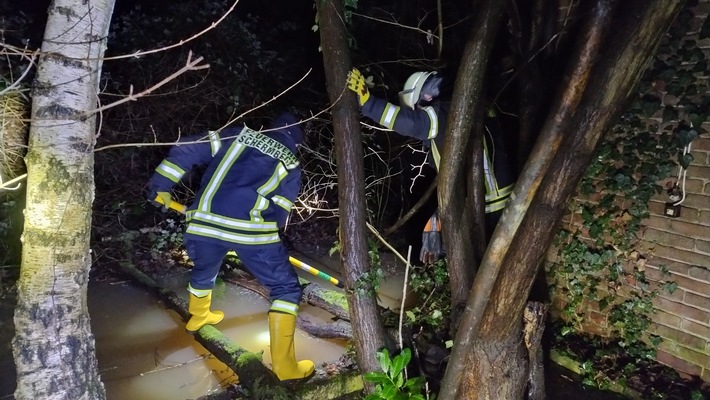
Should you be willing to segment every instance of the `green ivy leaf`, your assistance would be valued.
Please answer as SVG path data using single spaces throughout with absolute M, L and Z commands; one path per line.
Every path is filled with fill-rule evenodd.
M 387 375 L 381 372 L 369 372 L 364 375 L 364 379 L 369 382 L 378 383 L 382 383 L 389 382 L 389 379 Z

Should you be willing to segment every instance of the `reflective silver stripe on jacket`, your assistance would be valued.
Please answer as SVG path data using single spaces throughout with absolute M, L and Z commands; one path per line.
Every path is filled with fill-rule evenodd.
M 193 213 L 192 212 L 190 221 L 199 221 L 206 222 L 228 228 L 246 231 L 261 232 L 272 232 L 278 229 L 276 222 L 257 222 L 226 217 L 197 211 Z
M 197 208 L 198 210 L 206 213 L 210 213 L 212 200 L 214 196 L 228 172 L 236 160 L 245 148 L 245 146 L 235 141 L 234 141 L 219 164 L 207 185 L 200 200 Z
M 255 244 L 261 244 L 276 243 L 281 240 L 277 231 L 269 234 L 242 234 L 223 230 L 213 227 L 198 225 L 193 222 L 189 224 L 186 230 L 186 234 L 192 234 L 205 237 L 213 238 L 235 243 L 248 245 Z
M 434 139 L 438 134 L 439 125 L 438 121 L 438 117 L 436 112 L 433 107 L 429 106 L 421 108 L 426 112 L 429 117 L 430 121 L 430 126 L 428 136 L 429 139 Z
M 211 151 L 212 156 L 214 156 L 220 149 L 222 145 L 222 143 L 220 139 L 220 135 L 218 131 L 208 131 L 208 137 L 210 141 Z
M 393 129 L 394 124 L 396 117 L 400 110 L 400 107 L 392 104 L 388 102 L 385 106 L 385 108 L 379 121 L 380 125 L 384 126 L 390 129 Z
M 156 172 L 174 182 L 175 183 L 179 182 L 182 177 L 185 173 L 185 171 L 177 165 L 167 160 L 163 160 L 160 165 L 156 168 Z
M 486 201 L 485 212 L 488 213 L 498 211 L 503 209 L 507 203 L 514 188 L 514 184 L 510 184 L 510 185 L 498 190 L 494 193 L 486 194 Z

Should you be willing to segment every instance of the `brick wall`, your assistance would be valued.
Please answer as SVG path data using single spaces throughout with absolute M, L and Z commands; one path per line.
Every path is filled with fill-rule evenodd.
M 650 205 L 651 217 L 646 221 L 642 244 L 648 257 L 646 276 L 656 281 L 667 280 L 674 281 L 679 287 L 671 294 L 662 292 L 653 302 L 658 311 L 655 316 L 652 331 L 664 339 L 658 351 L 657 360 L 689 375 L 699 376 L 705 381 L 710 381 L 710 135 L 704 133 L 691 144 L 693 160 L 687 171 L 686 182 L 686 198 L 682 204 L 680 216 L 673 218 L 664 215 L 665 202 L 669 199 L 663 194 L 655 197 Z M 671 276 L 663 276 L 660 270 L 661 265 L 667 267 Z M 704 132 L 710 131 L 710 123 L 704 123 Z
M 682 204 L 680 217 L 664 216 L 665 204 L 669 199 L 665 193 L 655 196 L 650 203 L 651 217 L 645 221 L 638 252 L 646 259 L 645 270 L 647 278 L 655 282 L 674 281 L 678 288 L 672 293 L 663 292 L 653 302 L 658 311 L 653 317 L 651 332 L 663 338 L 657 354 L 657 360 L 676 369 L 683 374 L 699 377 L 710 383 L 710 132 L 710 122 L 706 121 L 699 130 L 701 136 L 691 143 L 692 162 L 687 171 L 685 183 L 686 197 Z M 588 303 L 586 311 L 587 324 L 583 327 L 587 332 L 604 336 L 608 330 L 605 316 L 599 312 L 595 304 Z M 694 9 L 695 19 L 692 30 L 687 36 L 696 36 L 710 9 L 710 0 L 701 0 Z M 698 43 L 710 60 L 710 39 L 704 39 Z M 553 299 L 553 311 L 562 307 L 564 299 Z M 706 90 L 709 72 L 697 76 L 698 81 L 704 81 Z M 550 250 L 548 260 L 554 262 L 555 250 Z M 663 275 L 660 268 L 668 268 L 670 275 Z M 564 223 L 568 224 L 576 222 L 568 217 Z M 704 96 L 710 96 L 709 90 Z

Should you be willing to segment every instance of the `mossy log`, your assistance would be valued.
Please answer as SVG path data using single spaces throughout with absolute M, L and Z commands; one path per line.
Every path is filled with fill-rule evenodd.
M 359 372 L 333 364 L 326 364 L 317 367 L 315 376 L 306 382 L 296 386 L 284 384 L 264 365 L 260 355 L 246 350 L 239 346 L 213 326 L 206 325 L 194 334 L 195 339 L 218 359 L 234 371 L 239 378 L 240 383 L 249 393 L 251 399 L 331 399 L 362 390 L 363 382 Z M 128 262 L 119 263 L 122 271 L 130 276 L 137 282 L 150 289 L 164 301 L 166 307 L 176 312 L 186 322 L 190 316 L 187 306 L 187 302 L 181 298 L 173 291 L 163 288 L 151 277 L 147 275 Z
M 315 337 L 330 339 L 352 339 L 352 328 L 348 321 L 349 317 L 347 308 L 343 308 L 343 303 L 347 307 L 345 298 L 343 294 L 333 291 L 326 290 L 315 283 L 307 283 L 304 288 L 302 300 L 312 305 L 324 309 L 339 319 L 332 323 L 326 324 L 318 323 L 310 320 L 303 313 L 298 316 L 297 323 L 299 328 Z M 238 285 L 253 291 L 266 299 L 270 298 L 268 289 L 260 284 L 250 275 L 245 272 L 240 270 L 228 272 L 224 277 L 224 281 Z

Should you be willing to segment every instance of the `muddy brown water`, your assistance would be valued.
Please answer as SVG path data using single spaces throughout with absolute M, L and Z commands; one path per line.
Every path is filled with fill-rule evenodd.
M 91 281 L 88 301 L 101 377 L 109 400 L 140 399 L 161 400 L 190 399 L 217 391 L 226 384 L 239 379 L 225 365 L 215 359 L 184 330 L 184 323 L 176 313 L 165 309 L 156 296 L 128 281 Z M 268 326 L 266 315 L 269 302 L 255 293 L 237 286 L 226 285 L 223 291 L 214 296 L 214 308 L 225 311 L 225 318 L 217 327 L 240 345 L 251 352 L 262 352 L 265 365 L 270 365 Z M 550 365 L 547 369 L 548 400 L 620 400 L 622 396 L 583 387 L 574 374 L 558 366 Z M 298 330 L 295 337 L 297 357 L 311 359 L 317 363 L 335 361 L 345 352 L 344 342 L 317 339 Z M 15 384 L 15 374 L 7 329 L 0 329 L 0 354 L 0 400 L 12 400 Z M 396 273 L 382 283 L 379 298 L 382 305 L 395 309 L 401 303 L 403 273 Z M 163 283 L 185 296 L 186 276 L 177 276 Z M 0 305 L 0 327 L 12 323 L 12 306 L 6 302 Z M 300 258 L 326 271 L 337 278 L 342 278 L 327 266 L 333 259 L 321 262 L 305 257 Z M 301 308 L 312 319 L 328 319 L 326 313 L 308 306 Z M 301 276 L 327 287 L 327 282 L 301 271 Z M 404 268 L 394 268 L 395 271 L 403 272 Z

